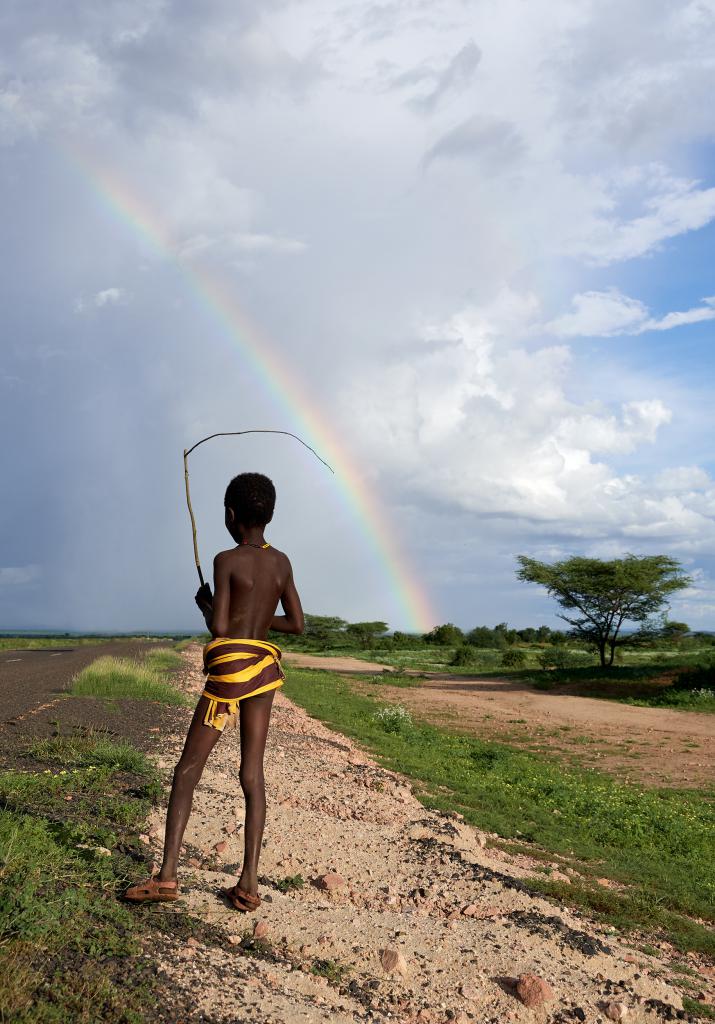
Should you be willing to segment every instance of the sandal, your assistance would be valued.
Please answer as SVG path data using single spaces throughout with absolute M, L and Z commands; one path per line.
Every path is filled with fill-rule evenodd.
M 252 895 L 237 885 L 229 889 L 223 890 L 223 894 L 231 903 L 235 909 L 241 912 L 252 912 L 257 910 L 261 903 L 260 897 Z
M 127 889 L 124 894 L 124 899 L 135 903 L 176 901 L 179 897 L 178 883 L 174 881 L 162 881 L 157 877 L 153 876 Z

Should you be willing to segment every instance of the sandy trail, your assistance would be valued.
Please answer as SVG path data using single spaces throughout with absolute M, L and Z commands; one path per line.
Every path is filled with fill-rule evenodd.
M 663 961 L 637 953 L 585 918 L 521 891 L 519 879 L 533 870 L 532 863 L 484 846 L 486 838 L 454 817 L 429 812 L 413 797 L 405 780 L 378 767 L 348 740 L 309 717 L 278 692 L 267 747 L 268 822 L 261 865 L 263 905 L 252 918 L 231 911 L 215 893 L 235 880 L 241 858 L 243 809 L 237 775 L 239 748 L 237 731 L 228 732 L 219 743 L 199 787 L 186 835 L 182 880 L 185 908 L 214 927 L 218 942 L 190 940 L 187 945 L 167 945 L 160 965 L 176 986 L 192 995 L 204 1021 L 272 1023 L 372 1021 L 441 1022 L 606 1022 L 604 1007 L 612 999 L 628 1005 L 630 1022 L 672 1019 L 682 1004 Z M 552 985 L 555 998 L 537 1010 L 528 1009 L 516 999 L 511 979 L 525 972 L 541 975 Z M 265 923 L 270 952 L 265 960 L 247 956 L 235 945 L 257 920 Z M 384 972 L 379 950 L 397 948 L 405 959 L 405 974 Z M 195 694 L 200 686 L 198 649 L 187 651 L 188 669 L 182 685 Z M 184 734 L 167 738 L 161 768 L 173 768 Z M 328 893 L 312 882 L 331 870 L 342 875 L 345 885 Z M 300 888 L 281 893 L 274 882 L 299 873 L 307 882 Z M 164 814 L 156 811 L 149 830 L 157 857 Z M 331 961 L 350 970 L 338 984 L 313 972 L 331 972 Z
M 418 715 L 434 721 L 442 721 L 476 736 L 495 738 L 497 732 L 520 745 L 535 745 L 577 756 L 579 763 L 612 771 L 620 776 L 653 784 L 683 787 L 712 786 L 715 779 L 715 716 L 661 708 L 641 708 L 610 701 L 535 690 L 516 679 L 470 677 L 428 673 L 423 684 L 413 689 L 386 687 L 379 690 L 380 698 L 405 705 Z M 336 662 L 358 663 L 358 659 L 301 655 L 299 664 L 289 654 L 288 664 L 341 671 Z M 381 671 L 385 667 L 364 662 L 364 672 Z M 375 684 L 370 684 L 370 692 L 375 695 Z

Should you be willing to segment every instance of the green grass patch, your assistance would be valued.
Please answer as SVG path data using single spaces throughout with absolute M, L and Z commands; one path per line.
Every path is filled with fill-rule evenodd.
M 0 651 L 9 650 L 35 650 L 97 645 L 105 642 L 109 638 L 85 637 L 80 638 L 72 637 L 12 637 L 2 636 L 0 640 Z
M 305 880 L 301 874 L 297 874 L 292 876 L 288 876 L 275 882 L 275 886 L 280 892 L 285 893 L 292 890 L 303 888 L 305 884 Z
M 500 835 L 538 845 L 580 863 L 580 870 L 616 879 L 629 887 L 626 895 L 604 889 L 593 898 L 607 900 L 609 906 L 589 906 L 613 919 L 616 903 L 621 909 L 620 926 L 666 928 L 685 948 L 713 948 L 713 935 L 688 921 L 686 914 L 712 920 L 715 916 L 715 806 L 705 793 L 645 788 L 620 782 L 596 771 L 567 767 L 548 757 L 451 732 L 426 723 L 401 721 L 396 729 L 395 715 L 378 715 L 380 704 L 368 695 L 355 693 L 348 680 L 329 673 L 291 670 L 285 692 L 311 714 L 367 745 L 384 765 L 413 777 L 417 793 L 427 806 L 461 812 L 469 822 Z
M 683 1008 L 687 1013 L 697 1018 L 711 1020 L 715 1020 L 715 1007 L 701 1002 L 700 1001 L 684 995 L 682 998 Z
M 122 851 L 138 844 L 135 833 L 144 820 L 159 784 L 139 750 L 132 758 L 127 744 L 110 744 L 104 738 L 69 745 L 62 736 L 33 747 L 33 757 L 42 752 L 48 760 L 82 765 L 74 768 L 34 773 L 13 771 L 0 772 L 0 1002 L 3 1020 L 26 1024 L 92 1024 L 99 1019 L 107 1024 L 140 1024 L 155 1020 L 158 979 L 148 964 L 127 959 L 140 954 L 143 925 L 130 909 L 117 900 L 117 893 L 137 871 L 136 863 Z M 118 765 L 99 764 L 103 757 Z
M 180 653 L 176 650 L 169 647 L 158 647 L 148 652 L 142 659 L 144 666 L 158 673 L 164 673 L 174 671 L 183 665 L 183 660 Z
M 331 985 L 340 986 L 346 979 L 350 972 L 349 966 L 330 959 L 315 959 L 310 966 L 310 973 L 317 976 L 324 977 Z
M 162 679 L 161 674 L 164 670 L 156 667 L 147 661 L 141 662 L 129 659 L 106 656 L 97 659 L 76 675 L 72 681 L 70 692 L 73 696 L 88 696 L 113 699 L 138 699 L 158 702 L 169 705 L 185 706 L 191 703 L 182 693 Z M 152 655 L 161 654 L 160 660 L 164 660 L 170 654 L 180 659 L 180 655 L 168 650 L 166 655 L 157 650 Z
M 39 761 L 77 767 L 95 766 L 127 771 L 146 776 L 151 774 L 153 770 L 146 756 L 131 744 L 124 741 L 111 740 L 107 736 L 90 731 L 85 733 L 77 733 L 70 735 L 61 735 L 36 741 L 28 748 L 27 753 Z

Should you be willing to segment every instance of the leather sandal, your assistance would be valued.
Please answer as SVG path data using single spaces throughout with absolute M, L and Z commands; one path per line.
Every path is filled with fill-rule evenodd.
M 180 892 L 177 881 L 162 881 L 157 877 L 153 876 L 128 888 L 123 895 L 126 900 L 137 903 L 152 902 L 163 902 L 174 901 L 179 898 Z
M 236 884 L 233 888 L 223 890 L 223 893 L 235 909 L 241 912 L 252 912 L 257 910 L 261 903 L 260 897 L 252 895 L 237 885 Z

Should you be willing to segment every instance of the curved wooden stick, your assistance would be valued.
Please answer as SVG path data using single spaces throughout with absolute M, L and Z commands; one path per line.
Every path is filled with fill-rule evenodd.
M 194 554 L 195 562 L 201 585 L 205 585 L 199 558 L 196 525 L 190 497 L 188 462 L 188 455 L 203 443 L 217 437 L 226 436 L 238 436 L 252 433 L 279 434 L 294 438 L 318 458 L 320 462 L 334 474 L 333 468 L 311 447 L 298 436 L 288 431 L 267 429 L 250 429 L 250 430 L 227 432 L 219 432 L 205 437 L 183 452 L 186 498 L 191 522 Z
M 204 586 L 204 580 L 200 563 L 198 549 L 196 525 L 190 495 L 188 465 L 188 451 L 184 449 L 184 470 L 186 497 L 191 523 L 195 562 L 201 585 Z

